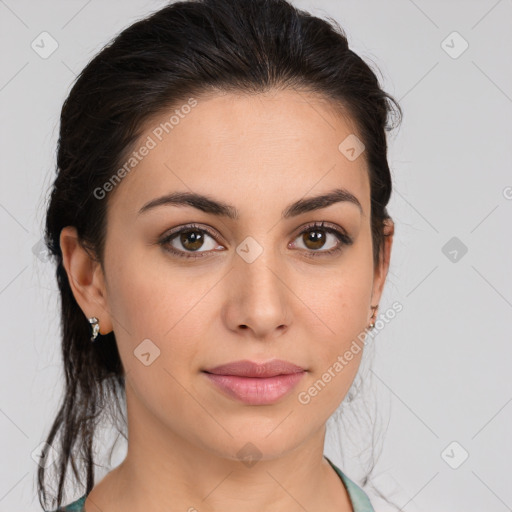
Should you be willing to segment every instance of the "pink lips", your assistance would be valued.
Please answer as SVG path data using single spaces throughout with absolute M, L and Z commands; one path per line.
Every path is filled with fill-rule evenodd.
M 246 360 L 233 362 L 203 371 L 205 375 L 215 384 L 229 396 L 251 405 L 265 405 L 274 403 L 287 394 L 293 389 L 306 373 L 305 369 L 286 361 L 276 359 L 262 364 Z

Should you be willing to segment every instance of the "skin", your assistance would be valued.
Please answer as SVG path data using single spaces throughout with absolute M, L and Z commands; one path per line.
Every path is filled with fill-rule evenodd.
M 74 295 L 86 317 L 99 317 L 102 335 L 114 330 L 125 372 L 129 439 L 127 458 L 100 481 L 86 498 L 86 512 L 167 510 L 240 512 L 325 510 L 352 511 L 345 487 L 323 456 L 326 422 L 343 400 L 359 368 L 362 350 L 305 406 L 298 401 L 298 394 L 314 384 L 372 321 L 371 305 L 379 304 L 388 269 L 394 228 L 390 221 L 379 265 L 374 269 L 370 223 L 370 187 L 364 155 L 351 162 L 337 149 L 340 142 L 355 131 L 350 120 L 335 114 L 331 104 L 313 95 L 289 90 L 250 96 L 230 93 L 198 98 L 198 105 L 124 178 L 109 198 L 105 255 L 103 268 L 79 245 L 74 227 L 63 228 L 60 239 L 64 263 Z M 267 361 L 274 358 L 285 359 L 309 370 L 294 390 L 274 405 L 248 405 L 228 397 L 211 384 L 200 370 L 237 360 Z M 221 218 L 189 206 L 160 206 L 139 215 L 138 210 L 148 201 L 173 191 L 193 191 L 233 205 L 241 213 L 237 220 Z M 171 246 L 185 252 L 191 247 L 211 253 L 203 258 L 180 258 L 167 252 L 157 241 L 173 228 L 191 223 L 212 229 L 217 238 L 205 234 L 204 245 L 182 245 L 178 234 Z M 362 214 L 353 203 L 343 202 L 283 220 L 280 213 L 292 202 L 341 187 L 348 189 L 362 203 Z M 306 254 L 328 250 L 340 242 L 325 230 L 325 244 L 313 245 L 301 233 L 304 225 L 321 220 L 345 230 L 354 241 L 336 254 L 308 258 Z M 251 264 L 240 257 L 235 249 L 249 235 L 265 250 Z M 133 354 L 143 339 L 150 339 L 161 353 L 148 367 Z M 251 468 L 241 462 L 236 453 L 249 442 L 258 448 L 262 458 Z M 140 140 L 144 141 L 156 125 L 170 118 L 167 111 L 149 124 Z

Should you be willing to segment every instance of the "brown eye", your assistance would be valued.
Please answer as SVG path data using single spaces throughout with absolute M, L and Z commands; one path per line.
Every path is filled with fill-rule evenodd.
M 187 231 L 183 231 L 179 234 L 179 238 L 180 242 L 185 249 L 193 251 L 200 249 L 204 242 L 204 234 L 197 230 L 189 230 Z
M 177 256 L 182 257 L 196 258 L 211 255 L 213 249 L 221 248 L 223 247 L 217 244 L 213 234 L 204 228 L 189 225 L 168 235 L 162 239 L 160 243 L 165 250 Z
M 343 249 L 343 246 L 351 245 L 353 241 L 349 236 L 340 229 L 333 227 L 326 227 L 323 223 L 306 226 L 296 239 L 301 241 L 296 247 L 304 250 L 306 256 L 310 257 L 334 255 Z
M 319 230 L 311 230 L 303 233 L 302 238 L 304 244 L 308 249 L 312 249 L 317 250 L 322 248 L 326 241 L 326 234 Z

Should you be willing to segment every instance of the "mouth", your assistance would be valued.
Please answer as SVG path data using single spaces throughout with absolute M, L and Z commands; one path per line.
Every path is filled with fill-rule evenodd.
M 262 364 L 244 360 L 229 363 L 202 371 L 209 380 L 225 395 L 249 405 L 269 405 L 277 402 L 282 398 L 290 393 L 308 371 L 304 368 L 289 362 L 281 360 L 273 360 Z
M 259 363 L 247 360 L 235 361 L 225 364 L 204 370 L 207 373 L 221 375 L 227 375 L 245 377 L 264 378 L 282 375 L 287 375 L 307 371 L 302 367 L 284 360 L 275 359 L 264 363 Z

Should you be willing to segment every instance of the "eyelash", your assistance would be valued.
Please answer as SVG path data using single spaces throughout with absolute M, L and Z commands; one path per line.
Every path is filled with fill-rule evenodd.
M 307 257 L 329 256 L 339 252 L 346 246 L 350 245 L 354 242 L 348 235 L 336 228 L 324 225 L 324 220 L 320 223 L 316 222 L 305 226 L 303 230 L 297 234 L 296 238 L 303 234 L 316 229 L 322 230 L 335 235 L 339 242 L 335 248 L 324 251 L 305 250 Z M 195 224 L 190 224 L 182 227 L 178 230 L 167 235 L 158 242 L 168 252 L 182 258 L 192 258 L 197 259 L 211 254 L 211 251 L 185 252 L 174 248 L 168 244 L 177 236 L 184 232 L 197 231 L 208 235 L 214 239 L 216 238 L 215 234 L 205 227 L 201 227 Z

